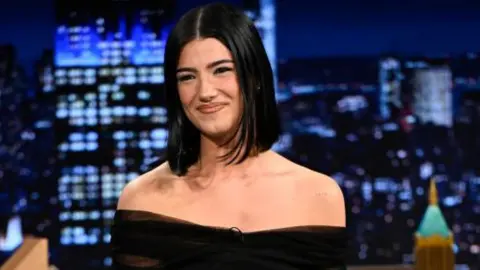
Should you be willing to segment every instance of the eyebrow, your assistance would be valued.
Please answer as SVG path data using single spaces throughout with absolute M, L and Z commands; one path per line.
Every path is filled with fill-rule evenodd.
M 219 60 L 212 62 L 207 65 L 207 68 L 210 69 L 222 64 L 227 63 L 233 63 L 233 60 L 229 59 L 222 59 L 220 60 Z M 177 69 L 177 73 L 182 72 L 193 72 L 197 71 L 197 69 L 190 67 L 183 67 Z

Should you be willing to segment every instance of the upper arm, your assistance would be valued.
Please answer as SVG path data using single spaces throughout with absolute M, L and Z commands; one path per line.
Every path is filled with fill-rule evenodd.
M 144 239 L 151 239 L 148 241 L 155 241 L 142 230 L 133 230 L 128 227 L 122 226 L 112 226 L 112 238 L 111 240 L 113 264 L 115 269 L 160 269 L 161 261 L 157 258 L 152 258 L 143 254 L 138 254 L 137 250 L 140 245 L 152 245 L 155 243 L 145 242 Z M 130 181 L 123 189 L 117 204 L 117 209 L 122 210 L 142 210 L 141 204 L 142 190 L 146 189 L 143 187 L 145 179 L 142 176 Z M 135 221 L 137 217 L 126 216 L 124 220 L 123 217 L 121 220 Z
M 312 192 L 314 192 L 311 203 L 312 203 L 311 213 L 312 213 L 313 222 L 323 225 L 329 226 L 344 227 L 346 226 L 346 215 L 344 195 L 339 185 L 334 179 L 322 174 L 317 174 L 312 181 Z

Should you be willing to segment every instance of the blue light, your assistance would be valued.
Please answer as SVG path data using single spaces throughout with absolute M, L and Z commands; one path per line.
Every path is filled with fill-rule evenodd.
M 162 29 L 156 30 L 152 29 L 138 17 L 134 21 L 130 35 L 128 35 L 126 18 L 119 19 L 118 31 L 114 32 L 103 27 L 103 19 L 97 20 L 97 24 L 91 22 L 86 24 L 82 27 L 77 26 L 73 27 L 62 25 L 57 28 L 55 39 L 55 65 L 58 67 L 93 67 L 117 65 L 121 63 L 133 65 L 151 65 L 162 64 L 164 61 L 164 50 L 166 38 L 171 26 L 166 26 Z

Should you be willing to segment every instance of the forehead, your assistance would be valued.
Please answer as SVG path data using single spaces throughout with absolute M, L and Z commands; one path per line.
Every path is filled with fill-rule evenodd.
M 212 62 L 222 59 L 232 59 L 231 53 L 226 46 L 216 39 L 212 38 L 208 38 L 204 39 L 196 39 L 191 41 L 184 46 L 180 55 L 179 62 L 179 66 L 200 66 L 207 65 Z

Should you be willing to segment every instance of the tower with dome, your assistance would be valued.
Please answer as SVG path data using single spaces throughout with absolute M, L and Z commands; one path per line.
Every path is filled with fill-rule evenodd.
M 452 233 L 448 226 L 440 208 L 438 204 L 438 194 L 435 179 L 432 179 L 430 183 L 429 198 L 429 204 L 418 229 L 415 234 L 415 270 L 453 270 L 455 267 L 455 257 L 453 249 L 454 242 Z

